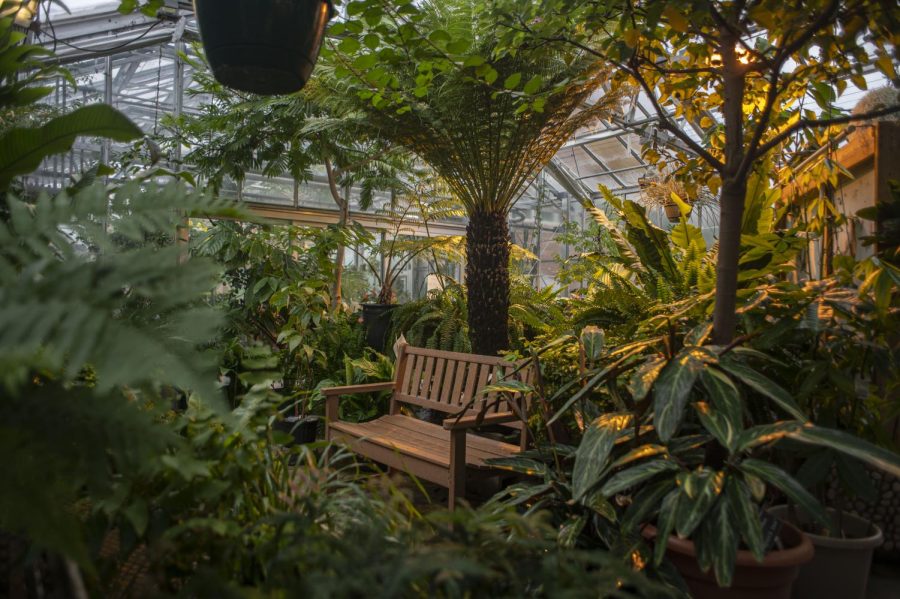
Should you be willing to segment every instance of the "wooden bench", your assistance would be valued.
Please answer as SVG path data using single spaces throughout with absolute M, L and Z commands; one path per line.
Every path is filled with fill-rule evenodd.
M 335 387 L 323 389 L 326 400 L 327 439 L 346 443 L 354 452 L 392 468 L 401 470 L 449 489 L 449 508 L 454 509 L 458 499 L 465 496 L 467 474 L 485 474 L 491 471 L 485 461 L 491 458 L 508 457 L 526 448 L 527 428 L 523 421 L 528 412 L 530 397 L 527 393 L 485 391 L 486 386 L 503 381 L 516 380 L 530 385 L 534 366 L 525 362 L 510 362 L 497 357 L 424 349 L 407 345 L 401 341 L 395 348 L 398 358 L 393 382 Z M 339 420 L 339 401 L 342 396 L 393 389 L 388 415 L 366 423 L 350 423 Z M 497 424 L 520 430 L 518 446 L 474 434 L 473 428 Z M 400 413 L 403 404 L 433 409 L 448 416 L 438 425 Z

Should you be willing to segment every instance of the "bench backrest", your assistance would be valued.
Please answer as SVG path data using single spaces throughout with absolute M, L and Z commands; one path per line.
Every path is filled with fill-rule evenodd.
M 518 380 L 528 384 L 533 383 L 533 365 L 527 361 L 511 362 L 498 357 L 425 349 L 403 344 L 397 347 L 398 358 L 392 412 L 396 410 L 396 402 L 417 405 L 450 414 L 457 414 L 467 406 L 467 412 L 488 414 L 523 409 L 527 412 L 530 395 L 490 392 L 483 392 L 485 386 L 505 380 Z M 508 406 L 511 400 L 517 403 L 517 407 Z

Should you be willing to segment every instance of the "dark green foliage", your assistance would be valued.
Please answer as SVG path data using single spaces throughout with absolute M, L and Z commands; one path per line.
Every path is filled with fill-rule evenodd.
M 403 334 L 411 345 L 448 351 L 471 352 L 471 346 L 468 335 L 465 289 L 457 283 L 450 281 L 445 283 L 444 289 L 431 291 L 428 296 L 419 300 L 408 302 L 395 310 L 392 321 L 395 335 Z

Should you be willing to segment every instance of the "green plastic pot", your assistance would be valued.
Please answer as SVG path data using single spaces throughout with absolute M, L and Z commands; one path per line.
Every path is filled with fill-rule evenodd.
M 298 91 L 306 84 L 316 63 L 327 23 L 334 11 L 331 0 L 193 0 L 205 53 L 217 80 L 227 86 L 238 90 L 265 95 L 286 94 Z
M 827 513 L 837 530 L 842 531 L 843 537 L 832 537 L 806 532 L 815 548 L 814 560 L 802 566 L 792 594 L 792 599 L 865 599 L 874 551 L 883 543 L 883 532 L 872 523 L 855 515 L 828 508 Z M 769 509 L 771 514 L 802 527 L 810 527 L 811 518 L 798 509 L 792 511 L 786 506 L 776 506 Z

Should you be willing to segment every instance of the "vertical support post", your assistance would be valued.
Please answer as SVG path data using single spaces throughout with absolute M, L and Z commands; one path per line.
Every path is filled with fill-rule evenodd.
M 184 42 L 179 39 L 175 44 L 173 87 L 173 114 L 177 122 L 183 111 L 184 75 L 184 62 L 181 56 L 184 51 Z M 178 258 L 178 264 L 186 262 L 189 258 L 190 220 L 186 214 L 182 213 L 181 221 L 177 228 L 176 235 L 176 243 L 179 247 Z M 175 168 L 181 168 L 182 150 L 179 133 L 176 137 L 177 142 L 174 151 Z
M 466 490 L 466 429 L 456 429 L 450 431 L 449 499 L 448 506 L 451 511 L 455 509 L 459 499 L 464 499 Z
M 406 349 L 408 345 L 404 337 L 401 334 L 394 346 L 396 358 L 395 371 L 394 391 L 390 401 L 389 414 L 394 415 L 400 413 L 400 404 L 396 399 L 398 395 L 402 392 L 402 386 L 406 371 L 408 356 Z
M 113 61 L 112 56 L 107 56 L 105 60 L 104 79 L 104 103 L 113 106 L 113 77 L 112 73 L 113 67 Z M 107 166 L 110 160 L 111 146 L 111 141 L 108 139 L 103 139 L 101 147 L 101 163 Z

